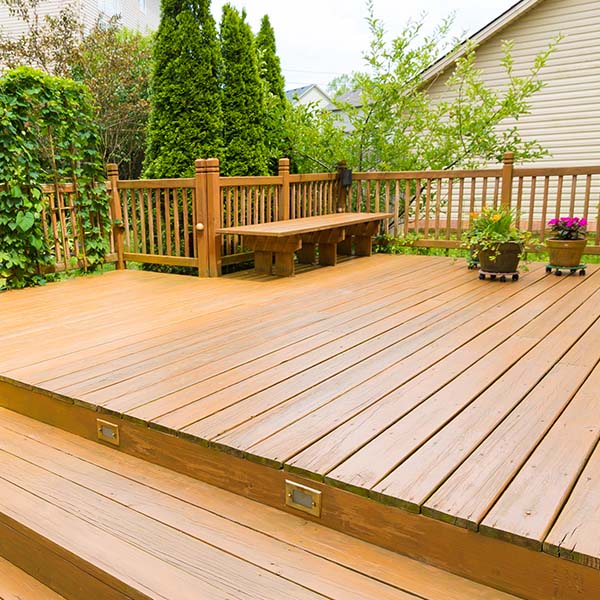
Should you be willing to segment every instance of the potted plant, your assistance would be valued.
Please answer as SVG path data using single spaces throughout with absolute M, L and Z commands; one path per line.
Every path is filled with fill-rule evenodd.
M 587 222 L 585 218 L 569 217 L 561 217 L 550 220 L 548 223 L 552 233 L 552 237 L 546 239 L 545 244 L 547 248 L 549 256 L 549 262 L 551 267 L 576 267 L 580 266 L 583 253 L 587 242 L 586 237 L 586 230 Z
M 465 246 L 469 247 L 472 253 L 476 251 L 482 272 L 510 274 L 516 273 L 525 248 L 532 235 L 528 232 L 522 231 L 514 226 L 515 217 L 511 211 L 503 207 L 497 208 L 485 208 L 478 214 L 472 214 L 470 229 L 463 234 L 462 238 Z

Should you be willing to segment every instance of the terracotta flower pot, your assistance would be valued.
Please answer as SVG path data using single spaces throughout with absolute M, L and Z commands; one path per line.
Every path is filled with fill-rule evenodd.
M 516 242 L 505 242 L 488 249 L 480 249 L 478 254 L 481 270 L 494 273 L 511 273 L 517 271 L 521 253 L 523 248 L 522 245 Z
M 553 239 L 551 238 L 544 241 L 547 248 L 549 257 L 549 263 L 554 266 L 561 267 L 575 267 L 581 264 L 581 260 L 587 241 L 586 239 L 569 240 Z

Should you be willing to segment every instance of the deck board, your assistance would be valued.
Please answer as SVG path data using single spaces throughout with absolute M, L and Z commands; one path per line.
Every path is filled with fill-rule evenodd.
M 0 408 L 0 488 L 9 495 L 0 502 L 1 512 L 17 511 L 15 499 L 24 502 L 19 512 L 22 521 L 34 519 L 27 508 L 42 509 L 43 515 L 55 518 L 46 525 L 39 519 L 30 527 L 44 528 L 45 533 L 93 565 L 107 571 L 136 591 L 164 598 L 304 598 L 420 600 L 508 600 L 513 597 L 422 564 L 186 477 L 117 452 L 7 411 Z M 76 533 L 87 534 L 83 540 Z
M 597 472 L 598 418 L 593 398 L 597 383 L 600 270 L 592 265 L 586 277 L 549 277 L 537 263 L 517 282 L 481 281 L 460 262 L 441 257 L 379 256 L 344 261 L 334 269 L 313 269 L 286 280 L 243 273 L 214 280 L 131 271 L 111 273 L 0 295 L 0 376 L 130 420 L 199 441 L 214 448 L 305 476 L 473 530 L 600 568 L 600 551 L 577 509 L 587 512 L 597 497 L 598 479 L 584 474 Z M 536 497 L 542 485 L 549 498 Z

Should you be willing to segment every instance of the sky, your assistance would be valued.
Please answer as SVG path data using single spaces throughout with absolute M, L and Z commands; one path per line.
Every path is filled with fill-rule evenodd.
M 268 14 L 276 35 L 277 49 L 286 83 L 286 90 L 314 83 L 324 88 L 334 77 L 363 69 L 362 54 L 368 47 L 369 37 L 366 0 L 228 0 L 212 0 L 211 6 L 216 22 L 220 23 L 222 7 L 226 2 L 240 9 L 245 8 L 248 22 L 256 33 L 263 15 Z M 404 0 L 373 0 L 376 17 L 384 22 L 386 30 L 391 38 L 398 33 L 409 19 L 417 19 L 423 14 L 427 14 L 427 20 L 435 25 L 453 12 L 455 16 L 453 34 L 462 38 L 464 33 L 471 35 L 515 4 L 517 0 L 415 0 L 411 2 Z

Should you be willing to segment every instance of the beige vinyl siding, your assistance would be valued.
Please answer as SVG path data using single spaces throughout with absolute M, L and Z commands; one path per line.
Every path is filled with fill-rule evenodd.
M 121 14 L 121 24 L 127 28 L 145 32 L 149 32 L 157 29 L 160 16 L 160 0 L 146 0 L 146 12 L 141 10 L 138 0 L 114 0 L 116 10 L 116 14 Z M 74 4 L 78 10 L 85 26 L 89 28 L 93 26 L 101 15 L 102 0 L 75 0 Z M 6 6 L 0 4 L 0 27 L 4 33 L 15 37 L 22 34 L 25 30 L 21 22 L 10 15 Z M 61 8 L 69 4 L 69 0 L 41 0 L 38 9 L 40 16 L 51 15 L 57 15 Z
M 502 40 L 514 41 L 513 57 L 516 75 L 525 75 L 535 56 L 559 33 L 565 36 L 543 70 L 542 79 L 547 85 L 531 101 L 531 114 L 522 116 L 518 124 L 524 139 L 537 139 L 552 155 L 543 160 L 543 166 L 593 165 L 600 164 L 600 44 L 598 37 L 600 30 L 600 1 L 578 0 L 544 0 L 481 44 L 476 53 L 476 65 L 481 70 L 486 84 L 502 88 L 506 83 L 506 76 L 500 64 Z M 429 91 L 434 98 L 447 98 L 450 92 L 446 85 L 450 68 L 430 84 Z

